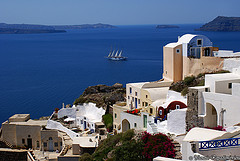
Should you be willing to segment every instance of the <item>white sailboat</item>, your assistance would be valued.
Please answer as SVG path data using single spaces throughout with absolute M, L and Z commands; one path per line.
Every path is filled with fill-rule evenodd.
M 116 51 L 116 54 L 114 49 L 112 53 L 111 51 L 107 57 L 109 60 L 117 60 L 115 61 L 126 60 L 127 58 L 128 57 L 123 57 L 122 54 L 122 49 L 119 53 L 119 50 Z

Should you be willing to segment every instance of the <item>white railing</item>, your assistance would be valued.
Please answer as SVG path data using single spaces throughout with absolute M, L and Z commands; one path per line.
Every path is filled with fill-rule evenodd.
M 30 152 L 29 150 L 27 153 L 27 155 L 30 160 L 31 161 L 36 161 Z
M 80 135 L 77 133 L 65 127 L 60 123 L 49 119 L 47 122 L 47 124 L 46 128 L 49 129 L 53 129 L 58 130 L 64 132 L 72 139 L 75 137 L 79 137 Z

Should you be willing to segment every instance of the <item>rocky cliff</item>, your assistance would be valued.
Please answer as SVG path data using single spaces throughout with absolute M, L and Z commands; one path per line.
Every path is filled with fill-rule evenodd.
M 212 21 L 208 23 L 207 23 L 198 29 L 195 30 L 200 31 L 240 31 L 240 17 L 229 17 L 219 16 Z
M 91 86 L 85 89 L 85 90 L 79 98 L 77 98 L 74 102 L 75 105 L 78 104 L 91 102 L 96 103 L 97 107 L 102 107 L 105 109 L 106 109 L 108 105 L 112 105 L 118 101 L 125 101 L 125 95 L 126 91 L 122 84 L 117 83 L 112 86 L 102 85 Z

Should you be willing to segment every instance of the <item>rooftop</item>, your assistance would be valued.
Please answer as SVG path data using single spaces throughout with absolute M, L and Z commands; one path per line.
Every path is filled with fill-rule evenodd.
M 194 127 L 196 128 L 192 128 L 187 134 L 184 139 L 184 141 L 205 141 L 212 140 L 216 138 L 221 136 L 226 133 L 225 131 L 221 131 L 215 130 L 204 128 Z
M 147 91 L 148 91 L 151 97 L 152 101 L 155 101 L 159 99 L 166 99 L 169 88 L 170 87 L 161 87 L 157 88 L 149 88 L 143 89 Z
M 236 79 L 234 80 L 240 79 L 240 75 L 231 73 L 223 73 L 221 74 L 207 74 L 204 76 L 207 77 L 205 78 L 210 77 L 216 81 L 232 80 Z
M 188 34 L 184 34 L 186 35 L 181 36 L 178 41 L 179 44 L 185 43 L 189 43 L 193 37 L 194 39 L 194 37 L 198 35 Z
M 31 115 L 29 114 L 16 114 L 10 117 L 11 118 L 25 118 Z
M 138 88 L 142 88 L 142 86 L 146 83 L 150 83 L 148 82 L 141 82 L 137 83 L 129 83 L 127 84 Z
M 95 136 L 91 136 L 93 137 L 77 137 L 73 138 L 73 144 L 79 144 L 81 148 L 82 147 L 86 147 L 90 148 L 99 146 L 98 145 L 98 142 Z
M 176 43 L 178 42 L 174 43 L 170 43 L 165 46 L 165 47 L 174 48 L 182 43 Z
M 25 122 L 10 122 L 9 124 L 21 125 L 34 126 L 34 125 L 37 126 L 46 126 L 47 124 L 47 120 L 30 120 L 32 119 L 29 120 Z M 6 121 L 5 123 L 7 123 Z

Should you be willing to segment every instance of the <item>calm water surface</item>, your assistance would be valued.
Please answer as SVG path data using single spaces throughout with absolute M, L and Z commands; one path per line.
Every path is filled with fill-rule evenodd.
M 186 33 L 201 34 L 205 35 L 210 38 L 215 46 L 225 49 L 240 51 L 240 32 L 206 32 L 194 31 L 194 29 L 202 25 L 180 25 L 180 29 L 156 29 L 153 24 L 148 26 L 120 26 L 115 29 L 72 30 L 70 30 L 66 33 L 52 34 L 38 34 L 0 35 L 0 122 L 4 121 L 10 116 L 16 113 L 30 113 L 32 118 L 38 118 L 42 116 L 50 115 L 56 107 L 61 108 L 61 103 L 71 104 L 83 91 L 86 87 L 99 84 L 103 84 L 112 85 L 117 82 L 124 84 L 132 82 L 152 81 L 161 79 L 162 67 L 162 47 L 168 43 L 177 41 L 177 37 Z M 105 59 L 111 49 L 123 49 L 123 55 L 128 57 L 128 61 L 115 62 Z

